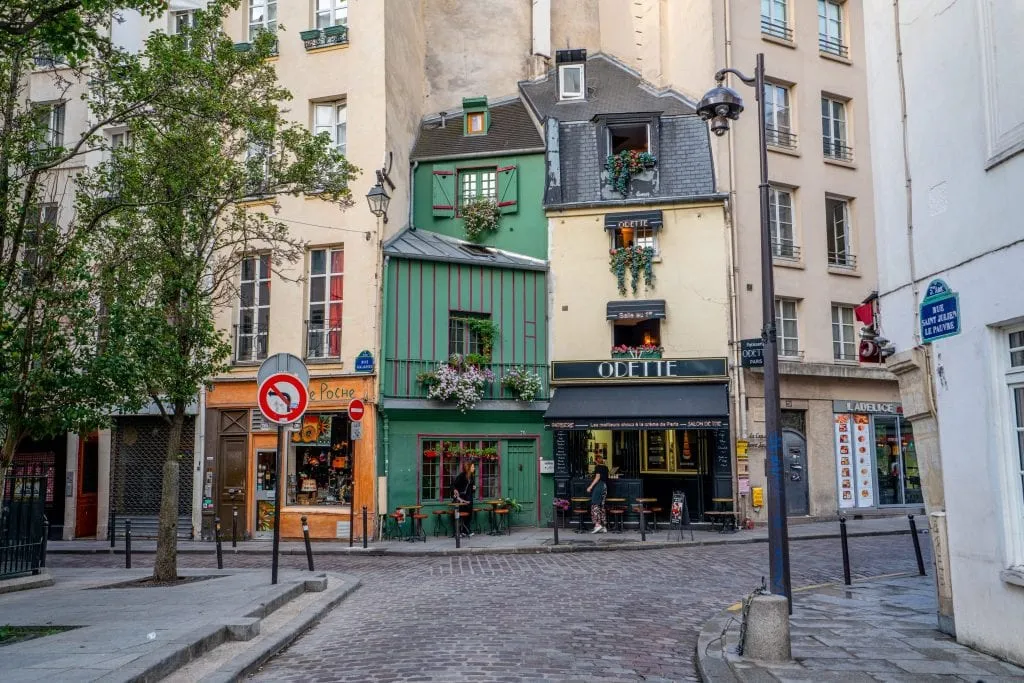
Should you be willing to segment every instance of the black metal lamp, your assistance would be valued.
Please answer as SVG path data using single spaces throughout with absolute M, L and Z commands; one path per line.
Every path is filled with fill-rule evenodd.
M 379 218 L 383 218 L 384 223 L 388 223 L 387 211 L 390 201 L 390 197 L 384 189 L 379 181 L 366 195 L 370 210 L 373 215 Z
M 717 136 L 723 136 L 729 129 L 729 120 L 737 120 L 744 108 L 742 100 L 738 93 L 719 82 L 717 86 L 707 92 L 698 105 L 697 110 L 698 115 L 705 121 L 710 121 L 710 130 Z

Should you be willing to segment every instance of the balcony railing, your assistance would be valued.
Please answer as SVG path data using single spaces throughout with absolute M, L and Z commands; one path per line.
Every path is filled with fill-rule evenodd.
M 235 51 L 240 52 L 248 52 L 252 50 L 252 42 L 240 42 L 233 45 Z M 277 56 L 279 53 L 279 44 L 276 40 L 271 50 L 271 56 Z
M 843 44 L 840 40 L 819 34 L 819 48 L 820 52 L 830 54 L 844 58 L 848 58 L 849 54 L 849 50 L 847 46 Z
M 828 265 L 836 267 L 853 269 L 856 268 L 856 257 L 850 253 L 842 251 L 828 251 Z
M 766 140 L 768 144 L 789 149 L 795 149 L 797 146 L 797 136 L 788 130 L 780 129 L 770 126 L 766 126 Z
M 780 360 L 797 361 L 802 361 L 804 358 L 804 351 L 795 346 L 796 342 L 790 342 L 790 344 L 787 348 L 787 344 L 784 340 L 780 339 L 778 343 L 778 356 Z
M 349 42 L 348 26 L 345 24 L 341 24 L 320 29 L 313 29 L 300 32 L 300 36 L 307 51 L 329 46 L 345 44 Z
M 323 323 L 312 323 L 305 321 L 305 333 L 306 341 L 305 356 L 307 360 L 340 360 L 341 354 L 341 327 L 325 327 Z
M 793 38 L 793 31 L 785 22 L 781 22 L 761 15 L 761 32 L 766 35 L 786 41 L 792 42 Z
M 233 339 L 234 357 L 234 364 L 260 363 L 267 358 L 268 340 L 268 328 L 256 325 L 235 324 L 234 329 Z
M 856 351 L 851 352 L 845 351 L 838 351 L 834 349 L 834 360 L 844 362 L 854 362 L 858 361 L 858 355 Z
M 382 386 L 382 395 L 393 398 L 427 399 L 428 387 L 417 380 L 420 374 L 434 371 L 446 361 L 440 360 L 405 360 L 387 359 L 384 363 L 384 380 Z M 547 365 L 537 364 L 509 364 L 491 364 L 483 367 L 490 369 L 494 376 L 494 380 L 488 384 L 484 392 L 483 400 L 519 400 L 513 394 L 502 386 L 502 380 L 514 368 L 524 367 L 529 371 L 538 375 L 541 381 L 541 387 L 536 396 L 536 400 L 545 401 L 550 398 L 549 370 Z
M 774 240 L 772 242 L 772 253 L 774 258 L 792 260 L 796 261 L 800 259 L 801 255 L 800 247 L 791 242 Z
M 826 158 L 831 159 L 848 162 L 852 162 L 853 158 L 852 152 L 852 148 L 842 143 L 844 141 L 827 138 L 823 138 L 823 153 Z

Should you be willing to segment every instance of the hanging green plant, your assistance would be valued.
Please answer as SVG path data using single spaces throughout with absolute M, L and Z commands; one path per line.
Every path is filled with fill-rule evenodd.
M 497 231 L 500 215 L 500 211 L 495 201 L 487 198 L 481 197 L 464 204 L 460 209 L 460 215 L 463 219 L 467 238 L 473 241 L 480 241 L 487 233 Z
M 490 360 L 494 346 L 495 339 L 498 333 L 498 327 L 490 318 L 465 318 L 464 320 L 470 330 L 478 339 L 480 344 L 480 355 L 487 360 Z
M 628 196 L 629 184 L 632 177 L 652 168 L 656 165 L 656 158 L 648 152 L 640 152 L 632 150 L 624 150 L 616 154 L 607 157 L 605 167 L 614 188 L 624 197 Z
M 645 287 L 652 288 L 654 283 L 653 262 L 655 251 L 652 247 L 643 247 L 634 245 L 610 250 L 610 270 L 616 277 L 619 294 L 625 296 L 627 292 L 626 283 L 627 271 L 630 276 L 630 285 L 634 295 L 638 292 L 640 278 L 642 274 Z

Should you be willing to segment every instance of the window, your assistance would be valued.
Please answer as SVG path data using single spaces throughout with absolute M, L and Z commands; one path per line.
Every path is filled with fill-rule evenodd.
M 34 216 L 27 221 L 22 240 L 22 285 L 27 287 L 32 285 L 36 280 L 37 271 L 43 263 L 40 253 L 41 244 L 48 238 L 57 222 L 57 204 L 44 204 L 39 206 Z
M 835 360 L 852 361 L 857 360 L 854 324 L 854 312 L 851 306 L 833 305 L 831 309 L 832 313 L 832 325 L 833 355 Z
M 353 480 L 352 446 L 349 439 L 351 423 L 346 413 L 313 413 L 307 412 L 298 424 L 298 430 L 292 433 L 288 448 L 286 490 L 286 504 L 295 505 L 339 506 L 352 504 Z M 257 469 L 257 475 L 265 482 L 276 479 L 276 457 L 263 464 L 263 470 Z M 273 495 L 268 502 L 263 496 L 257 496 L 261 521 L 264 514 L 272 518 Z M 265 508 L 261 505 L 266 502 L 271 503 Z M 262 490 L 267 491 L 270 487 L 264 485 Z M 261 486 L 259 477 L 256 486 Z M 271 524 L 267 530 L 272 530 Z
M 643 352 L 646 357 L 660 357 L 661 352 L 660 329 L 660 319 L 645 319 L 637 321 L 615 321 L 613 328 L 613 356 L 635 356 Z
M 653 227 L 649 226 L 643 226 L 639 227 L 618 227 L 610 231 L 612 242 L 611 248 L 616 249 L 627 247 L 650 247 L 658 254 L 657 230 Z
M 253 142 L 248 144 L 246 161 L 249 178 L 249 196 L 257 196 L 265 194 L 270 190 L 271 165 L 274 157 L 273 150 L 261 143 Z
M 249 0 L 249 29 L 248 33 L 250 42 L 255 39 L 259 32 L 266 31 L 276 33 L 277 27 L 277 0 Z
M 819 51 L 842 57 L 848 57 L 848 49 L 843 40 L 843 23 L 842 16 L 843 12 L 842 3 L 835 0 L 818 0 L 819 29 Z
M 576 100 L 585 98 L 585 66 L 582 64 L 559 65 L 559 100 Z
M 846 102 L 822 96 L 821 103 L 823 146 L 823 151 L 826 158 L 848 161 L 852 161 L 852 149 L 848 146 Z
M 238 324 L 236 328 L 236 362 L 254 362 L 266 359 L 269 322 L 270 294 L 270 257 L 267 253 L 244 258 L 241 264 L 240 293 Z
M 485 133 L 485 126 L 486 114 L 483 112 L 472 112 L 466 114 L 466 133 L 472 135 Z
M 829 265 L 853 268 L 855 264 L 854 256 L 850 252 L 850 235 L 848 203 L 846 200 L 834 198 L 826 198 L 826 220 L 828 261 Z
M 195 16 L 195 10 L 184 10 L 182 11 L 175 11 L 171 13 L 171 23 L 170 27 L 171 33 L 175 35 L 180 34 L 193 27 Z
M 317 103 L 315 109 L 314 133 L 318 135 L 323 132 L 328 134 L 332 144 L 338 152 L 345 155 L 347 147 L 347 113 L 346 104 L 341 102 Z
M 778 258 L 799 259 L 799 250 L 795 245 L 793 222 L 792 194 L 790 190 L 772 186 L 769 190 L 769 214 L 773 256 Z
M 459 171 L 459 187 L 460 207 L 478 199 L 482 198 L 496 201 L 497 195 L 497 173 L 495 168 L 488 168 L 484 169 L 467 169 Z
M 617 124 L 608 126 L 608 147 L 610 155 L 616 155 L 623 151 L 650 152 L 649 124 L 645 123 L 637 124 Z
M 792 29 L 788 26 L 787 0 L 761 0 L 761 33 L 780 39 L 791 41 L 793 37 Z
M 1014 330 L 1007 335 L 1009 346 L 1009 362 L 1010 370 L 1007 374 L 1007 378 L 1010 396 L 1012 438 L 1011 442 L 1013 469 L 1017 474 L 1014 478 L 1014 486 L 1020 486 L 1015 495 L 1018 505 L 1019 516 L 1018 525 L 1024 525 L 1024 488 L 1024 330 Z M 1024 564 L 1024 555 L 1018 553 L 1015 564 Z
M 306 357 L 311 359 L 324 358 L 340 358 L 341 352 L 340 345 L 342 329 L 344 252 L 342 247 L 326 249 L 315 249 L 310 252 L 309 303 L 307 326 L 307 346 Z
M 420 502 L 438 502 L 449 501 L 453 498 L 454 483 L 465 463 L 477 464 L 475 501 L 502 497 L 500 473 L 500 457 L 499 442 L 492 440 L 465 440 L 456 438 L 425 440 L 421 442 Z
M 796 137 L 791 131 L 790 108 L 790 87 L 771 83 L 765 83 L 765 120 L 767 143 L 781 147 L 792 148 L 796 146 Z
M 474 323 L 478 321 L 490 321 L 490 316 L 486 314 L 452 311 L 449 318 L 449 355 L 457 354 L 462 356 L 477 355 L 484 356 L 489 355 L 490 348 L 485 348 L 487 345 L 480 332 L 479 325 Z
M 778 353 L 780 357 L 799 357 L 799 346 L 797 312 L 797 301 L 789 299 L 776 299 L 775 303 L 777 324 Z
M 331 26 L 342 25 L 347 24 L 347 0 L 316 0 L 316 28 L 323 28 Z
M 1024 331 L 1018 331 L 1009 334 L 1010 350 L 1010 364 L 1012 368 L 1024 368 Z
M 36 107 L 36 122 L 41 132 L 38 148 L 42 150 L 59 148 L 63 146 L 65 130 L 65 103 L 56 103 L 54 104 L 40 105 Z

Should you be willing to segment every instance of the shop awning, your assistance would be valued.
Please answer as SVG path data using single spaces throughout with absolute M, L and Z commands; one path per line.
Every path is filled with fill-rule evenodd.
M 696 384 L 563 387 L 557 387 L 544 418 L 551 429 L 674 429 L 697 428 L 714 429 L 727 427 L 729 411 L 727 385 L 723 383 Z
M 666 317 L 666 300 L 630 300 L 628 301 L 611 301 L 607 303 L 606 320 L 629 320 L 662 319 Z

